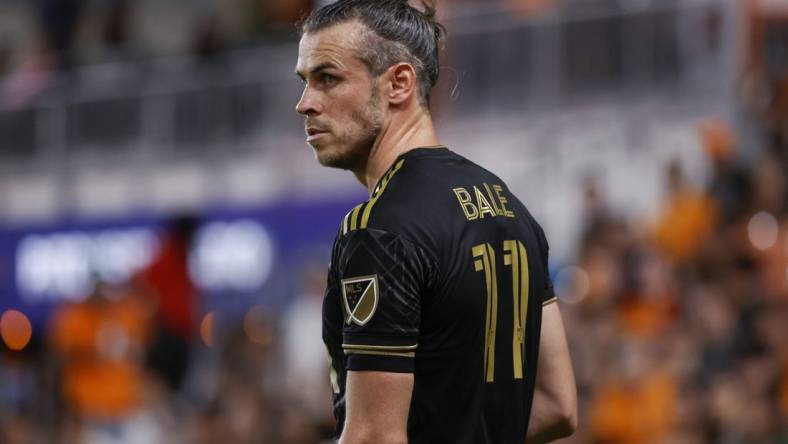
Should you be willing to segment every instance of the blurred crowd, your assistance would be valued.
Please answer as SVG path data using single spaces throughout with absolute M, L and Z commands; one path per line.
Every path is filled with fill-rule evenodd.
M 41 0 L 16 4 L 0 5 L 0 14 L 6 14 L 9 21 L 28 21 L 34 28 L 14 34 L 13 28 L 0 32 L 0 104 L 14 108 L 33 102 L 58 81 L 58 76 L 72 71 L 75 67 L 100 63 L 147 60 L 158 56 L 191 56 L 200 60 L 210 60 L 221 54 L 223 50 L 290 40 L 295 36 L 294 23 L 312 7 L 312 0 L 282 1 L 239 0 L 230 2 L 197 1 L 193 2 L 150 2 L 146 4 L 124 0 Z
M 678 160 L 665 168 L 664 202 L 658 217 L 630 219 L 611 211 L 593 176 L 585 181 L 583 188 L 586 215 L 577 266 L 568 269 L 559 283 L 565 303 L 564 310 L 578 384 L 581 424 L 571 442 L 620 444 L 659 443 L 686 444 L 714 443 L 775 444 L 788 442 L 788 162 L 785 146 L 774 145 L 749 162 L 740 161 L 735 134 L 722 121 L 710 120 L 700 125 L 700 135 L 709 161 L 710 177 L 704 182 L 687 176 Z
M 785 50 L 786 10 L 775 3 L 748 0 L 741 2 L 748 25 L 742 34 L 744 53 L 737 84 L 741 127 L 751 127 L 740 136 L 730 123 L 715 118 L 699 123 L 697 133 L 707 161 L 708 177 L 689 176 L 678 159 L 665 167 L 663 202 L 657 216 L 616 214 L 610 207 L 595 176 L 583 183 L 584 226 L 575 267 L 568 267 L 563 277 L 566 322 L 578 380 L 581 426 L 571 443 L 788 444 L 788 198 L 788 73 Z
M 274 313 L 268 306 L 254 305 L 240 315 L 208 311 L 190 277 L 188 257 L 196 224 L 192 218 L 178 218 L 162 234 L 157 254 L 149 264 L 126 283 L 111 284 L 97 280 L 93 292 L 77 301 L 59 303 L 44 326 L 31 338 L 30 325 L 22 313 L 12 310 L 5 311 L 0 322 L 4 347 L 0 348 L 0 443 L 7 444 L 65 443 L 70 444 L 126 444 L 293 443 L 314 444 L 329 438 L 333 430 L 326 353 L 321 341 L 322 299 L 325 282 L 325 267 L 307 259 L 300 279 L 301 287 L 284 310 Z
M 49 90 L 74 80 L 80 67 L 127 62 L 150 61 L 167 58 L 197 61 L 203 68 L 213 62 L 221 63 L 223 53 L 240 49 L 266 47 L 284 42 L 295 42 L 297 38 L 296 23 L 313 9 L 332 2 L 328 0 L 171 0 L 161 2 L 120 0 L 12 0 L 7 4 L 0 3 L 0 110 L 24 108 L 40 102 Z M 603 12 L 619 14 L 648 7 L 648 2 L 632 0 L 429 0 L 437 4 L 439 20 L 446 22 L 475 15 L 498 14 L 510 18 L 541 19 L 552 14 L 560 16 Z M 419 8 L 422 0 L 411 0 Z

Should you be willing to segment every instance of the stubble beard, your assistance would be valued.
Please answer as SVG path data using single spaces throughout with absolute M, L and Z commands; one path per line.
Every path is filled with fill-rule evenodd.
M 372 149 L 383 127 L 383 118 L 378 106 L 379 100 L 377 88 L 373 85 L 371 98 L 363 109 L 354 111 L 350 118 L 360 126 L 357 134 L 346 135 L 342 140 L 338 141 L 338 149 L 333 152 L 316 153 L 319 163 L 324 166 L 357 172 L 364 169 Z

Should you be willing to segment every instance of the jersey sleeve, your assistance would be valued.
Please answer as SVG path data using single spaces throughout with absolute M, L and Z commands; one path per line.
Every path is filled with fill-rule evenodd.
M 431 285 L 431 261 L 422 249 L 400 236 L 389 232 L 375 229 L 362 229 L 349 232 L 342 238 L 335 268 L 336 275 L 334 282 L 343 314 L 342 333 L 342 347 L 347 359 L 347 370 L 371 370 L 401 372 L 413 372 L 415 355 L 418 348 L 419 327 L 421 318 L 422 297 Z
M 557 297 L 555 293 L 553 283 L 549 271 L 549 245 L 543 230 L 537 223 L 537 238 L 538 240 L 544 277 L 544 287 L 541 300 L 544 306 L 557 301 Z

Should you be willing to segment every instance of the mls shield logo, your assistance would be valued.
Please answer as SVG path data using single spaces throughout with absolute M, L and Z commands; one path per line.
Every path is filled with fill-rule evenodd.
M 346 322 L 349 326 L 352 322 L 363 327 L 372 317 L 378 305 L 378 282 L 377 275 L 364 276 L 341 280 L 344 306 L 347 317 Z

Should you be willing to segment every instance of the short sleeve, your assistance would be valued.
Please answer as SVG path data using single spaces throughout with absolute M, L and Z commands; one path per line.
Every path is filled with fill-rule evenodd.
M 543 306 L 557 301 L 557 297 L 555 293 L 553 283 L 549 271 L 549 245 L 544 232 L 540 226 L 536 223 L 537 229 L 537 235 L 541 258 L 541 262 L 543 269 L 542 273 L 543 273 L 544 286 L 541 299 Z
M 347 370 L 371 370 L 401 372 L 413 372 L 415 354 L 417 353 L 422 301 L 421 297 L 430 284 L 430 262 L 423 250 L 399 235 L 376 229 L 363 229 L 349 232 L 342 238 L 335 268 L 337 273 L 336 282 L 343 314 L 342 333 L 342 347 L 347 359 Z

